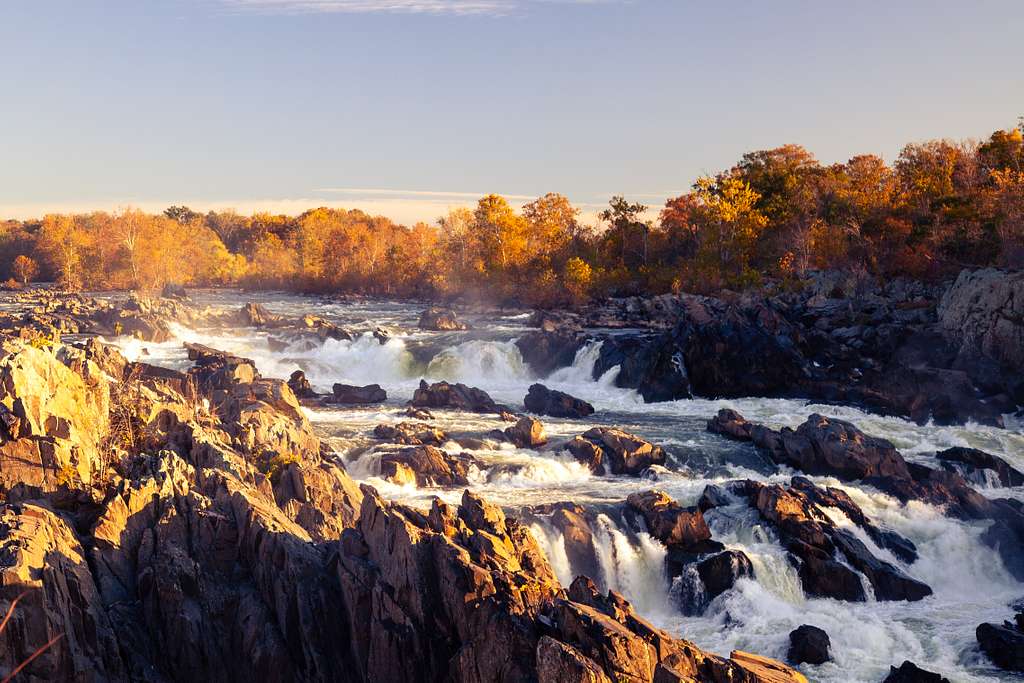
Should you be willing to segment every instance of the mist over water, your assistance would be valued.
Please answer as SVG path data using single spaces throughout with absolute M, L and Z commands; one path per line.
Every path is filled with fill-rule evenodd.
M 773 530 L 742 502 L 712 510 L 706 515 L 715 539 L 748 555 L 756 573 L 711 602 L 702 616 L 685 617 L 678 608 L 680 585 L 670 585 L 664 574 L 665 547 L 647 535 L 628 528 L 609 510 L 632 492 L 658 487 L 684 505 L 694 504 L 707 484 L 739 478 L 785 482 L 795 473 L 774 468 L 750 445 L 731 442 L 705 431 L 705 422 L 723 407 L 733 407 L 749 419 L 774 427 L 798 425 L 815 412 L 851 421 L 868 434 L 891 440 L 908 460 L 935 465 L 934 451 L 954 446 L 981 448 L 1024 470 L 1024 435 L 1018 426 L 1005 430 L 976 425 L 939 427 L 865 413 L 857 409 L 781 399 L 691 400 L 647 404 L 633 391 L 614 386 L 617 368 L 594 380 L 599 342 L 581 348 L 572 365 L 543 378 L 533 377 L 513 341 L 525 331 L 523 311 L 469 318 L 475 329 L 464 333 L 426 333 L 415 328 L 420 306 L 387 302 L 330 303 L 284 295 L 262 298 L 273 312 L 291 315 L 314 313 L 344 326 L 354 333 L 353 341 L 294 342 L 282 348 L 269 344 L 266 332 L 174 328 L 175 341 L 157 345 L 119 337 L 115 341 L 129 358 L 177 368 L 190 365 L 181 342 L 197 342 L 253 359 L 263 375 L 284 378 L 301 368 L 318 391 L 329 392 L 333 383 L 382 385 L 390 396 L 385 404 L 366 407 L 341 406 L 307 410 L 315 428 L 343 456 L 352 477 L 375 484 L 384 496 L 427 507 L 434 496 L 457 503 L 462 489 L 422 489 L 381 481 L 372 431 L 376 424 L 405 421 L 404 406 L 421 379 L 463 382 L 487 391 L 495 400 L 519 411 L 529 385 L 538 381 L 593 403 L 598 412 L 583 420 L 543 418 L 550 442 L 567 439 L 595 425 L 616 426 L 665 446 L 671 457 L 656 479 L 593 475 L 565 453 L 530 451 L 491 441 L 471 452 L 482 464 L 470 473 L 471 489 L 510 510 L 563 500 L 594 507 L 594 540 L 600 575 L 591 577 L 602 587 L 621 591 L 650 621 L 723 656 L 736 648 L 785 659 L 790 630 L 809 623 L 829 632 L 833 661 L 821 666 L 800 665 L 810 679 L 825 681 L 880 681 L 892 666 L 909 659 L 954 681 L 1011 680 L 978 653 L 974 632 L 978 623 L 1009 618 L 1008 603 L 1024 597 L 1024 583 L 1016 582 L 980 538 L 988 523 L 958 521 L 921 502 L 904 506 L 874 489 L 811 476 L 814 483 L 843 488 L 875 523 L 894 530 L 915 542 L 921 557 L 909 566 L 877 546 L 838 510 L 828 510 L 834 522 L 854 533 L 874 554 L 930 585 L 935 594 L 918 602 L 848 603 L 807 597 Z M 529 524 L 562 584 L 567 586 L 578 572 L 569 560 L 561 533 L 539 516 Z M 485 435 L 490 430 L 507 426 L 495 416 L 437 411 L 434 424 L 450 434 Z M 253 297 L 221 292 L 203 295 L 210 305 L 236 308 Z M 991 482 L 976 485 L 986 495 L 1024 497 L 1020 490 L 1005 490 Z M 371 332 L 380 325 L 392 334 L 383 345 Z M 463 449 L 453 440 L 442 447 L 454 453 Z

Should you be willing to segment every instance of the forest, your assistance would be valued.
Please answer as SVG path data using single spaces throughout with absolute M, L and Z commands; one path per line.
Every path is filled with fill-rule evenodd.
M 937 140 L 906 145 L 892 165 L 875 155 L 859 155 L 842 164 L 822 165 L 802 146 L 790 145 L 745 154 L 731 169 L 697 179 L 687 193 L 668 199 L 660 211 L 617 195 L 590 225 L 565 196 L 551 192 L 517 209 L 499 194 L 481 197 L 474 208 L 456 208 L 432 222 L 406 226 L 356 210 L 316 208 L 295 216 L 257 213 L 247 217 L 230 211 L 200 213 L 175 205 L 156 215 L 133 210 L 0 221 L 0 276 L 10 288 L 41 280 L 67 290 L 158 289 L 167 283 L 194 286 L 236 285 L 248 288 L 551 305 L 564 305 L 616 295 L 742 290 L 769 282 L 796 287 L 801 275 L 811 269 L 859 270 L 878 277 L 944 278 L 966 266 L 1024 267 L 1024 119 L 1019 127 L 996 131 L 982 141 Z

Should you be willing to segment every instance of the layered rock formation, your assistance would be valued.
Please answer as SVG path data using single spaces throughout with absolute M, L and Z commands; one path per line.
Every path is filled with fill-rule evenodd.
M 0 634 L 0 669 L 8 671 L 59 635 L 21 674 L 22 680 L 141 681 L 484 681 L 627 680 L 802 681 L 803 677 L 779 663 L 738 652 L 731 660 L 711 655 L 646 623 L 618 593 L 602 594 L 585 578 L 563 588 L 527 528 L 468 491 L 457 508 L 435 500 L 429 512 L 386 501 L 370 486 L 356 487 L 337 457 L 315 436 L 288 383 L 261 377 L 251 362 L 203 346 L 190 349 L 195 365 L 187 374 L 126 361 L 102 345 L 34 347 L 8 338 L 0 362 L 0 496 L 0 609 L 22 596 L 11 621 Z M 419 426 L 383 435 L 395 439 L 437 440 L 443 437 Z M 420 444 L 388 452 L 429 459 L 433 446 Z M 454 406 L 487 405 L 476 393 L 448 388 L 440 393 L 472 399 Z M 537 443 L 536 425 L 519 423 L 513 433 Z M 251 309 L 249 324 L 274 325 L 263 310 Z M 602 435 L 603 449 L 620 437 Z

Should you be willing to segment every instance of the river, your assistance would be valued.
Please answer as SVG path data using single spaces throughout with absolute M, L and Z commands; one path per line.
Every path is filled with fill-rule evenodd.
M 285 378 L 301 367 L 317 390 L 329 393 L 332 383 L 381 384 L 390 396 L 385 404 L 370 407 L 306 409 L 317 431 L 342 455 L 353 477 L 373 484 L 387 497 L 426 507 L 434 495 L 456 503 L 462 491 L 396 486 L 375 476 L 373 455 L 366 452 L 375 424 L 404 421 L 403 408 L 421 378 L 466 383 L 519 410 L 529 385 L 538 380 L 593 403 L 597 411 L 585 420 L 542 418 L 550 439 L 568 438 L 598 424 L 620 427 L 664 446 L 670 454 L 667 467 L 648 478 L 596 476 L 564 454 L 517 449 L 507 444 L 473 452 L 483 465 L 472 472 L 472 489 L 510 510 L 545 502 L 570 501 L 599 508 L 622 501 L 630 492 L 658 487 L 686 506 L 694 504 L 707 484 L 739 478 L 784 482 L 795 472 L 777 468 L 751 447 L 706 432 L 705 422 L 723 407 L 733 407 L 749 419 L 775 427 L 797 425 L 814 412 L 849 420 L 867 433 L 891 440 L 907 459 L 933 465 L 936 449 L 968 445 L 998 455 L 1024 471 L 1024 434 L 1018 424 L 1007 430 L 984 426 L 934 427 L 866 413 L 857 409 L 781 399 L 691 400 L 646 404 L 632 391 L 615 387 L 615 368 L 595 381 L 591 376 L 598 349 L 595 343 L 580 350 L 573 365 L 543 378 L 532 377 L 513 341 L 526 330 L 526 311 L 463 316 L 475 329 L 456 333 L 423 332 L 415 327 L 422 305 L 370 300 L 337 301 L 280 294 L 254 295 L 228 291 L 196 291 L 196 303 L 232 309 L 249 300 L 264 304 L 271 312 L 293 316 L 312 313 L 345 326 L 356 336 L 353 341 L 300 342 L 273 352 L 266 333 L 256 330 L 173 329 L 178 340 L 157 345 L 122 337 L 114 340 L 129 358 L 182 369 L 189 365 L 182 342 L 191 340 L 253 359 L 264 376 Z M 898 532 L 916 543 L 921 557 L 909 566 L 877 546 L 838 512 L 835 521 L 854 530 L 875 554 L 931 586 L 935 594 L 918 602 L 847 602 L 807 598 L 774 533 L 742 504 L 713 510 L 706 516 L 716 539 L 749 555 L 757 574 L 715 599 L 700 617 L 683 617 L 663 571 L 664 547 L 648 535 L 623 528 L 612 514 L 600 515 L 595 541 L 600 561 L 599 583 L 622 592 L 649 620 L 722 656 L 738 648 L 785 660 L 789 631 L 804 623 L 822 627 L 831 637 L 833 662 L 799 667 L 812 681 L 878 681 L 907 658 L 954 681 L 1010 680 L 979 653 L 974 633 L 978 623 L 1010 618 L 1009 603 L 1024 597 L 1024 586 L 1008 574 L 993 551 L 978 540 L 988 523 L 970 523 L 948 518 L 935 508 L 915 502 L 905 506 L 871 488 L 813 476 L 812 481 L 844 489 L 875 522 Z M 574 577 L 560 533 L 539 520 L 531 527 L 565 586 Z M 437 411 L 436 425 L 449 432 L 484 432 L 506 426 L 495 416 Z M 1024 497 L 1022 489 L 981 488 L 984 495 Z M 392 334 L 383 345 L 371 333 L 379 326 Z

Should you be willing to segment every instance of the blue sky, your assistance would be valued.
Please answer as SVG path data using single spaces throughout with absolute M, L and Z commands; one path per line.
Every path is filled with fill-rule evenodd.
M 296 213 L 317 204 L 358 207 L 406 222 L 429 219 L 492 190 L 519 199 L 558 190 L 591 212 L 615 192 L 655 205 L 686 189 L 698 175 L 727 168 L 745 151 L 799 142 L 826 163 L 869 151 L 893 160 L 903 143 L 937 137 L 979 137 L 1014 124 L 1024 110 L 1024 2 L 693 2 L 673 0 L 172 0 L 91 1 L 7 0 L 0 7 L 0 216 L 27 217 L 41 213 L 187 203 L 197 209 L 277 210 Z

